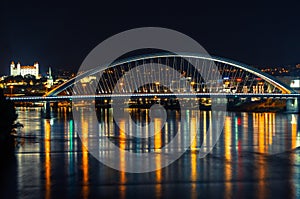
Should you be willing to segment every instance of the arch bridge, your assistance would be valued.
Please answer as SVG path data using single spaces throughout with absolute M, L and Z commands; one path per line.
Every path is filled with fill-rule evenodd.
M 261 96 L 276 95 L 292 95 L 297 93 L 293 89 L 271 76 L 259 70 L 248 65 L 224 58 L 213 56 L 181 53 L 177 54 L 165 53 L 160 54 L 146 55 L 127 59 L 115 62 L 105 67 L 100 66 L 84 72 L 55 88 L 46 94 L 45 97 L 66 96 L 75 96 L 82 93 L 90 95 L 101 96 L 113 95 L 118 96 L 133 93 L 137 96 L 146 96 L 158 94 L 162 95 L 174 93 L 185 95 L 191 94 L 204 95 L 212 94 L 213 95 L 234 95 L 232 94 L 248 96 L 252 94 Z

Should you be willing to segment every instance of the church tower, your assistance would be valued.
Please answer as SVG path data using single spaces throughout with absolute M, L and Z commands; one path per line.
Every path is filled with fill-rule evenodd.
M 47 84 L 47 88 L 51 88 L 53 85 L 53 79 L 52 74 L 51 67 L 49 67 L 48 75 Z

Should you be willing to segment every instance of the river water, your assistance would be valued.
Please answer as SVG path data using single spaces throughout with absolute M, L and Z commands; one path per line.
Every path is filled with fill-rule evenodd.
M 134 131 L 131 126 L 120 119 L 118 127 L 112 118 L 113 110 L 105 107 L 99 111 L 99 130 L 104 132 L 118 147 L 138 153 L 140 151 L 146 152 L 153 151 L 159 153 L 159 148 L 168 143 L 178 129 L 188 135 L 195 133 L 199 133 L 189 149 L 182 156 L 167 167 L 146 173 L 127 173 L 110 168 L 99 162 L 82 143 L 82 139 L 75 130 L 78 124 L 83 129 L 89 129 L 89 115 L 82 114 L 83 121 L 79 122 L 73 119 L 71 109 L 63 107 L 51 112 L 51 119 L 46 119 L 40 108 L 18 108 L 18 121 L 24 124 L 24 128 L 19 129 L 20 136 L 17 140 L 16 153 L 15 157 L 5 163 L 6 165 L 1 171 L 1 198 L 300 198 L 300 140 L 299 115 L 284 113 L 261 113 L 227 112 L 225 119 L 223 131 L 212 151 L 205 158 L 199 158 L 198 152 L 202 139 L 201 133 L 213 119 L 210 111 L 188 110 L 181 110 L 181 114 L 187 115 L 188 119 L 183 123 L 178 121 L 178 110 L 168 110 L 166 126 L 162 128 L 161 133 L 144 142 L 137 142 L 132 139 L 127 139 L 125 131 Z M 123 111 L 131 114 L 134 121 L 147 124 L 148 110 L 140 109 L 127 109 Z M 161 126 L 161 121 L 154 118 L 154 126 Z M 124 130 L 119 126 L 123 124 Z

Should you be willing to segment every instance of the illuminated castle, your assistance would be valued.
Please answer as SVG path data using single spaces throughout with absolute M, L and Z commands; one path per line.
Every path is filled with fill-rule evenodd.
M 35 62 L 33 66 L 21 66 L 19 61 L 16 66 L 12 60 L 10 67 L 10 75 L 13 76 L 21 75 L 24 76 L 28 74 L 35 76 L 37 79 L 39 75 L 39 66 L 38 62 Z

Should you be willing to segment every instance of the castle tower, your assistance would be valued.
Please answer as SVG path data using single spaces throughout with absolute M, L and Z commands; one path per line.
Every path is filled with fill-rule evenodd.
M 17 64 L 17 70 L 16 68 L 17 72 L 16 70 L 16 75 L 21 75 L 21 66 L 19 61 Z
M 14 61 L 12 61 L 10 67 L 10 74 L 11 76 L 15 76 L 16 70 L 15 72 L 16 68 L 15 70 L 15 65 Z
M 37 62 L 34 63 L 35 70 L 35 74 L 36 78 L 38 78 L 39 72 L 39 63 Z

